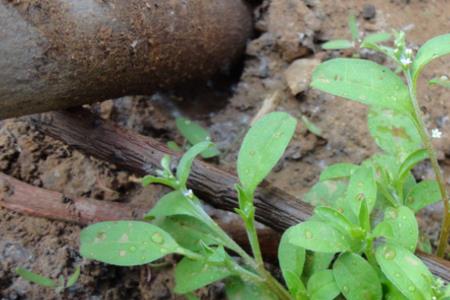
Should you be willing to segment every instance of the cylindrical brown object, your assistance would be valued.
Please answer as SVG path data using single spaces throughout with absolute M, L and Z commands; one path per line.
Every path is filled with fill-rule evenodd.
M 243 0 L 76 0 L 20 0 L 16 1 L 0 0 L 0 119 L 27 114 L 69 107 L 130 94 L 145 94 L 196 79 L 203 79 L 222 69 L 227 69 L 242 51 L 251 32 L 251 14 Z

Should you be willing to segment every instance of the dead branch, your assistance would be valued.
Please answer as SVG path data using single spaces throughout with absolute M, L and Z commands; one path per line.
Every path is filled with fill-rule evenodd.
M 86 109 L 74 109 L 69 111 L 49 113 L 32 117 L 33 122 L 44 132 L 87 154 L 115 164 L 120 167 L 139 175 L 152 174 L 158 169 L 161 158 L 166 154 L 176 157 L 180 156 L 171 151 L 163 144 L 154 139 L 137 134 L 131 131 L 117 126 L 111 122 L 98 119 Z M 300 201 L 291 195 L 265 182 L 255 193 L 256 220 L 280 232 L 284 231 L 289 227 L 306 220 L 312 215 L 312 207 Z M 203 200 L 217 208 L 232 211 L 239 205 L 233 185 L 238 181 L 236 176 L 204 162 L 197 160 L 194 163 L 188 184 Z M 431 256 L 418 253 L 433 273 L 446 281 L 450 281 L 450 262 Z
M 25 183 L 5 174 L 0 173 L 0 207 L 23 214 L 55 220 L 68 222 L 83 225 L 104 221 L 141 219 L 146 212 L 150 209 L 150 206 L 134 206 L 129 204 L 112 202 L 79 197 L 73 198 L 68 197 L 61 193 L 40 188 Z M 278 233 L 269 228 L 258 229 L 258 234 L 266 261 L 277 262 L 277 247 L 280 237 Z M 250 252 L 250 247 L 245 230 L 242 224 L 234 219 L 227 218 L 225 220 L 218 217 L 214 220 L 239 244 L 246 250 Z M 149 203 L 154 203 L 157 201 L 149 201 Z

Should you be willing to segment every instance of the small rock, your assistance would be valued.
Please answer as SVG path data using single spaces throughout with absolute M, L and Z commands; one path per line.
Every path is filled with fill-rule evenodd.
M 258 38 L 251 41 L 248 45 L 246 50 L 246 54 L 252 56 L 258 56 L 263 52 L 267 52 L 272 51 L 272 48 L 275 43 L 275 39 L 271 33 L 265 33 Z M 268 51 L 263 51 L 266 50 Z
M 290 62 L 301 57 L 308 55 L 312 50 L 307 46 L 314 36 L 314 32 L 320 29 L 322 21 L 316 15 L 312 9 L 308 8 L 303 1 L 296 0 L 292 1 L 280 0 L 272 0 L 268 9 L 267 30 L 273 34 L 276 39 L 276 45 L 280 54 L 285 61 Z
M 307 89 L 310 83 L 312 74 L 315 67 L 322 62 L 318 59 L 298 59 L 291 64 L 284 72 L 284 77 L 290 90 L 293 95 L 296 95 L 303 91 Z
M 376 14 L 376 9 L 374 5 L 370 4 L 365 4 L 363 7 L 363 18 L 367 20 L 369 20 L 375 18 Z

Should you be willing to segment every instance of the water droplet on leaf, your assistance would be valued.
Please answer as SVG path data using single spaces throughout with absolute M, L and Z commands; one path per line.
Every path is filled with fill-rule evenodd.
M 386 247 L 384 251 L 384 258 L 388 260 L 391 260 L 395 258 L 396 254 L 395 250 L 391 248 L 387 247 Z
M 313 235 L 311 231 L 307 230 L 306 232 L 305 230 L 305 235 L 306 239 L 312 239 L 313 237 Z
M 153 242 L 157 243 L 158 244 L 162 244 L 164 243 L 164 239 L 162 235 L 158 232 L 154 234 L 153 234 L 151 238 Z

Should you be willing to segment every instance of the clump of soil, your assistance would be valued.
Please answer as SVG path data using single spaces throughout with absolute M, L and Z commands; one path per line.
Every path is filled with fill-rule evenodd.
M 224 169 L 233 169 L 240 142 L 250 122 L 262 106 L 263 101 L 278 92 L 276 110 L 286 111 L 299 118 L 303 114 L 323 130 L 322 137 L 314 136 L 300 124 L 284 158 L 269 178 L 271 182 L 301 199 L 315 181 L 324 167 L 335 162 L 360 162 L 378 150 L 368 133 L 366 122 L 366 108 L 358 104 L 310 90 L 293 95 L 285 79 L 285 70 L 297 59 L 322 59 L 352 53 L 324 52 L 319 48 L 321 43 L 332 38 L 349 38 L 346 21 L 350 12 L 356 14 L 362 32 L 387 31 L 393 28 L 406 30 L 411 46 L 416 47 L 433 36 L 444 33 L 450 9 L 450 3 L 429 1 L 379 0 L 365 1 L 273 0 L 255 4 L 255 38 L 249 42 L 241 67 L 227 76 L 218 78 L 194 89 L 161 93 L 146 97 L 128 97 L 104 102 L 90 107 L 101 117 L 110 119 L 121 125 L 165 141 L 174 140 L 181 143 L 182 139 L 175 130 L 174 116 L 184 115 L 201 123 L 209 128 L 222 153 L 219 164 Z M 14 274 L 14 268 L 22 266 L 52 277 L 72 272 L 75 265 L 83 266 L 80 281 L 63 296 L 69 299 L 183 299 L 171 292 L 174 257 L 167 258 L 165 267 L 118 268 L 82 259 L 78 252 L 79 226 L 18 215 L 2 209 L 0 215 L 0 299 L 61 299 L 54 291 L 29 284 Z M 166 191 L 159 187 L 141 188 L 129 180 L 130 174 L 67 147 L 62 143 L 40 133 L 24 118 L 0 122 L 0 171 L 37 186 L 61 192 L 70 197 L 81 196 L 90 197 L 106 201 L 140 202 L 156 198 Z M 430 128 L 440 128 L 444 137 L 435 141 L 439 156 L 446 174 L 450 174 L 450 133 L 449 122 L 450 106 L 444 90 L 439 88 L 428 89 L 423 79 L 420 96 Z M 434 238 L 438 232 L 440 205 L 424 213 L 421 223 L 426 232 Z M 450 61 L 442 59 L 430 66 L 423 76 L 427 79 L 443 74 L 450 69 Z M 220 284 L 200 291 L 202 299 L 224 298 Z M 423 165 L 414 173 L 420 179 L 432 176 L 428 165 Z M 376 54 L 365 52 L 364 56 L 382 63 L 388 63 Z

